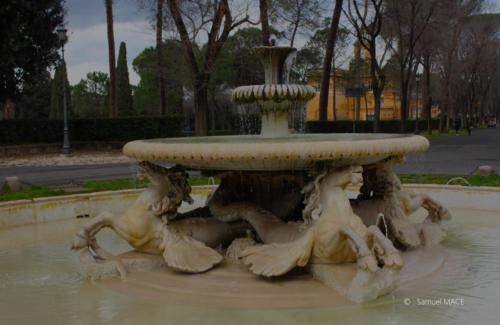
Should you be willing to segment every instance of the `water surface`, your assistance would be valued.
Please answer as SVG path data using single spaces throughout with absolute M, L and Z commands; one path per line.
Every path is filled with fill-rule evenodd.
M 399 289 L 396 293 L 368 304 L 338 308 L 287 309 L 271 310 L 209 308 L 201 306 L 170 305 L 119 294 L 79 275 L 78 259 L 69 249 L 73 235 L 85 221 L 73 220 L 0 230 L 0 324 L 143 324 L 147 323 L 170 324 L 278 324 L 322 324 L 326 323 L 385 324 L 497 324 L 500 317 L 500 217 L 497 212 L 451 209 L 454 218 L 448 226 L 449 234 L 444 244 L 451 250 L 450 258 L 441 272 L 419 283 Z M 129 246 L 106 229 L 99 236 L 100 244 L 116 253 L 128 250 Z M 445 305 L 449 298 L 454 298 L 458 305 Z M 427 301 L 429 305 L 418 305 Z M 441 300 L 441 305 L 434 304 Z

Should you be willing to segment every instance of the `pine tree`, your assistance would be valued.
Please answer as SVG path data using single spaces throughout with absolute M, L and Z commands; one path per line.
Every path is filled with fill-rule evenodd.
M 69 83 L 67 77 L 66 70 L 62 63 L 56 67 L 54 77 L 51 82 L 51 93 L 50 108 L 49 119 L 63 119 L 64 100 L 63 91 L 63 79 L 66 83 L 66 89 L 68 116 L 71 116 L 71 103 L 70 88 Z
M 126 44 L 123 42 L 121 42 L 119 50 L 117 66 L 116 70 L 117 92 L 117 102 L 118 112 L 120 116 L 128 116 L 135 115 L 135 112 L 133 108 L 133 102 L 132 93 L 129 81 L 129 76 L 127 63 L 126 50 Z

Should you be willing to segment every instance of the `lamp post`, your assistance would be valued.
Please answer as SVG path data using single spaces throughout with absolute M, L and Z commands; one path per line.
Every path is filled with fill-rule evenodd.
M 67 34 L 67 30 L 62 24 L 57 30 L 58 37 L 61 43 L 62 54 L 63 72 L 62 80 L 63 96 L 63 110 L 64 128 L 63 143 L 62 154 L 70 154 L 71 150 L 69 139 L 68 117 L 67 106 L 66 81 L 66 65 L 64 53 L 64 46 L 68 39 Z

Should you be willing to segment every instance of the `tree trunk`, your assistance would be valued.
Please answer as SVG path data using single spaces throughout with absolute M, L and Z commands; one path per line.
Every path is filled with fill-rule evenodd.
M 107 30 L 109 61 L 110 87 L 110 116 L 114 118 L 118 116 L 117 104 L 116 95 L 116 76 L 115 69 L 116 71 L 115 48 L 114 38 L 113 23 L 113 9 L 112 11 L 113 1 L 111 0 L 105 0 L 106 13 L 107 25 Z
M 333 80 L 332 101 L 333 101 L 332 105 L 333 113 L 333 120 L 335 121 L 337 120 L 336 109 L 336 74 L 335 59 L 333 56 L 332 64 L 332 68 L 333 74 L 332 72 Z
M 157 65 L 158 71 L 159 93 L 159 107 L 159 111 L 160 115 L 165 115 L 167 111 L 166 107 L 167 105 L 166 101 L 165 86 L 164 67 L 162 45 L 162 40 L 163 18 L 163 12 L 164 0 L 157 0 L 156 25 L 156 43 Z
M 336 0 L 327 42 L 323 67 L 323 72 L 320 91 L 319 119 L 319 120 L 326 121 L 327 119 L 327 114 L 329 91 L 330 76 L 332 67 L 333 52 L 337 35 L 338 28 L 341 12 L 343 0 Z
M 400 133 L 406 133 L 407 126 L 409 97 L 408 95 L 409 89 L 409 84 L 406 79 L 405 71 L 405 67 L 401 67 L 400 75 L 401 81 L 401 95 L 400 118 L 401 118 L 400 125 Z
M 208 101 L 208 92 L 209 74 L 205 73 L 202 73 L 195 77 L 194 90 L 195 95 L 194 97 L 195 119 L 195 134 L 198 136 L 206 136 L 208 133 L 207 123 Z
M 268 0 L 259 0 L 260 16 L 260 18 L 262 29 L 263 46 L 270 46 L 270 31 L 268 19 Z
M 422 99 L 424 107 L 422 112 L 424 116 L 422 117 L 427 119 L 427 128 L 428 134 L 432 134 L 432 101 L 430 85 L 430 54 L 426 52 L 424 56 L 423 67 L 423 81 L 424 79 L 423 88 L 423 94 Z
M 408 116 L 408 99 L 407 90 L 402 89 L 401 92 L 401 110 L 400 115 L 401 113 L 400 132 L 402 133 L 406 133 L 406 127 Z
M 373 132 L 375 133 L 379 133 L 380 131 L 380 122 L 381 102 L 381 92 L 378 87 L 379 86 L 374 86 L 373 88 L 374 102 L 375 105 L 374 110 L 374 115 Z

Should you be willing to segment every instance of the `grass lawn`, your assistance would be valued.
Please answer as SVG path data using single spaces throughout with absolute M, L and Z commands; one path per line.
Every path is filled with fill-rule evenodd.
M 456 136 L 455 130 L 450 129 L 449 132 L 445 133 L 441 133 L 437 130 L 433 130 L 433 132 L 430 136 L 425 130 L 420 132 L 420 135 L 424 136 L 428 139 L 430 140 L 442 137 L 445 137 Z M 468 133 L 466 129 L 460 129 L 458 133 L 458 136 L 464 136 L 468 135 Z M 482 126 L 482 127 L 472 129 L 472 133 L 473 135 L 476 130 L 483 129 L 487 128 Z
M 16 192 L 11 191 L 9 187 L 5 184 L 3 188 L 0 191 L 0 201 L 6 201 L 37 198 L 40 197 L 45 197 L 83 193 L 87 193 L 103 191 L 109 191 L 139 188 L 144 188 L 148 186 L 149 182 L 145 180 L 120 179 L 118 180 L 92 181 L 88 181 L 81 184 L 82 190 L 80 191 L 68 193 L 62 189 L 58 189 L 46 187 L 33 187 L 25 188 L 20 191 Z M 196 177 L 188 179 L 192 186 L 207 185 L 212 184 L 212 180 L 207 177 Z M 219 184 L 219 180 L 215 178 L 215 184 Z
M 0 201 L 8 201 L 15 200 L 30 199 L 40 197 L 45 197 L 56 196 L 65 194 L 64 190 L 60 189 L 52 189 L 45 187 L 40 187 L 36 186 L 28 188 L 23 189 L 17 192 L 12 192 L 8 186 L 4 184 L 4 187 L 0 191 Z
M 104 191 L 120 190 L 125 189 L 142 188 L 146 187 L 150 183 L 146 180 L 137 181 L 129 179 L 121 179 L 119 180 L 95 181 L 89 181 L 82 184 L 82 191 L 77 192 L 67 193 L 62 189 L 57 189 L 45 187 L 36 187 L 26 188 L 18 192 L 13 192 L 5 185 L 0 191 L 0 201 L 5 201 L 27 199 L 55 196 L 68 194 L 85 193 Z M 455 176 L 405 174 L 400 176 L 402 183 L 421 184 L 445 184 Z M 476 176 L 460 176 L 473 186 L 491 186 L 500 187 L 500 175 L 493 175 L 488 177 Z M 208 185 L 213 183 L 206 177 L 196 177 L 189 179 L 191 185 L 195 186 L 200 185 Z M 466 185 L 466 183 L 460 180 L 458 180 L 450 184 Z M 215 178 L 215 184 L 219 184 L 219 180 Z
M 400 175 L 400 178 L 403 183 L 424 184 L 445 184 L 451 179 L 456 176 L 442 175 L 427 175 L 409 174 Z M 459 176 L 467 181 L 470 185 L 475 186 L 487 186 L 500 187 L 500 175 L 482 176 L 468 175 L 470 176 Z M 466 183 L 458 179 L 449 184 L 453 185 L 466 185 Z

